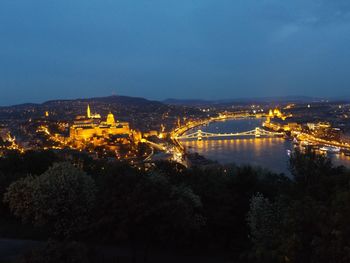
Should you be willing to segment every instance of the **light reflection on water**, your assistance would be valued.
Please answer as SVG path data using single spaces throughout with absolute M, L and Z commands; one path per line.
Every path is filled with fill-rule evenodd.
M 197 152 L 209 159 L 217 161 L 225 164 L 229 163 L 244 164 L 249 164 L 266 168 L 276 172 L 282 172 L 288 174 L 288 159 L 287 150 L 293 149 L 291 141 L 280 138 L 268 138 L 240 137 L 242 138 L 228 139 L 212 139 L 208 140 L 204 139 L 201 141 L 193 140 L 182 141 L 182 144 L 191 152 Z M 240 132 L 250 130 L 256 127 L 261 126 L 262 120 L 254 119 L 250 119 L 248 120 L 231 120 L 223 122 L 212 123 L 207 126 L 203 126 L 195 129 L 195 130 L 200 129 L 207 132 L 221 133 Z M 350 167 L 350 158 L 342 154 L 332 155 L 333 162 L 338 165 L 342 164 Z
M 182 143 L 190 152 L 197 152 L 209 159 L 215 160 L 222 163 L 251 164 L 251 165 L 265 167 L 277 172 L 287 172 L 287 166 L 288 158 L 286 150 L 291 148 L 291 143 L 281 138 L 239 138 L 241 139 L 218 140 L 187 141 Z
M 332 160 L 335 165 L 343 165 L 350 168 L 350 156 L 347 156 L 343 154 L 335 154 L 333 155 L 332 156 Z

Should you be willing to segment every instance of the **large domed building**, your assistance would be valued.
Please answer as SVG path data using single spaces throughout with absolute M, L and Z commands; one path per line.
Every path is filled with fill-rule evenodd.
M 86 117 L 77 119 L 70 128 L 70 140 L 76 141 L 89 140 L 95 138 L 102 138 L 100 137 L 106 138 L 110 137 L 114 135 L 129 135 L 130 133 L 129 122 L 123 122 L 115 121 L 114 115 L 110 112 L 107 116 L 106 121 L 102 121 L 100 114 L 92 114 L 89 104 L 87 107 L 87 112 Z

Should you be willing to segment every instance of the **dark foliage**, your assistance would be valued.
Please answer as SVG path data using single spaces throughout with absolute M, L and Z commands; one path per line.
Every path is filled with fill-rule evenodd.
M 251 199 L 251 206 L 248 218 L 253 244 L 251 260 L 257 262 L 350 262 L 350 228 L 347 220 L 350 214 L 350 172 L 343 167 L 333 167 L 329 159 L 311 152 L 303 153 L 296 151 L 290 159 L 291 171 L 295 181 L 290 182 L 290 191 L 282 192 L 275 200 L 266 198 L 262 195 L 260 199 L 255 197 Z M 274 224 L 267 224 L 262 222 L 274 222 Z M 275 220 L 277 214 L 279 219 Z M 256 225 L 261 226 L 256 229 Z
M 37 249 L 31 251 L 20 257 L 15 263 L 81 263 L 98 262 L 96 261 L 92 261 L 90 257 L 89 252 L 86 246 L 80 243 L 76 242 L 65 242 L 49 241 L 44 247 Z
M 147 250 L 150 246 L 160 248 L 167 247 L 206 251 L 229 254 L 234 262 L 350 262 L 350 226 L 348 222 L 350 215 L 350 172 L 343 167 L 334 167 L 329 159 L 310 152 L 295 152 L 290 159 L 291 178 L 249 166 L 239 167 L 232 165 L 224 166 L 213 164 L 206 168 L 195 167 L 188 169 L 176 163 L 158 162 L 147 172 L 132 167 L 127 163 L 102 160 L 95 161 L 83 154 L 69 154 L 71 162 L 93 178 L 97 189 L 95 206 L 89 210 L 90 225 L 73 238 L 95 244 L 121 244 L 133 247 L 143 245 Z M 0 160 L 0 179 L 3 184 L 0 189 L 2 195 L 6 192 L 7 186 L 28 174 L 43 174 L 57 157 L 38 153 L 30 153 L 29 156 L 10 155 Z M 76 252 L 58 244 L 58 249 L 63 255 Z M 85 254 L 85 248 L 77 246 L 83 258 Z M 26 259 L 35 258 L 36 254 Z M 41 192 L 39 184 L 36 189 Z M 40 158 L 45 161 L 39 163 Z

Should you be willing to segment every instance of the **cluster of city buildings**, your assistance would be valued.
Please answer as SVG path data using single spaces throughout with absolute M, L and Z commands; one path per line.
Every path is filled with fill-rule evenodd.
M 2 126 L 0 126 L 0 157 L 2 154 L 2 150 L 17 150 L 22 151 L 22 150 L 16 142 L 15 137 L 11 135 L 11 134 L 10 130 L 6 127 Z
M 71 121 L 59 121 L 50 111 L 44 111 L 43 117 L 34 120 L 30 119 L 24 124 L 19 126 L 21 136 L 17 139 L 12 136 L 8 126 L 0 126 L 0 153 L 9 150 L 21 150 L 22 148 L 26 150 L 45 149 L 61 150 L 66 149 L 80 150 L 89 152 L 95 156 L 99 156 L 102 154 L 106 156 L 129 159 L 136 158 L 138 154 L 138 149 L 142 136 L 141 132 L 130 128 L 129 122 L 121 121 L 117 120 L 113 113 L 109 112 L 105 117 L 92 111 L 90 105 L 87 105 L 85 114 L 77 116 Z
M 320 122 L 316 123 L 308 123 L 306 124 L 309 130 L 310 134 L 314 136 L 315 137 L 331 141 L 341 141 L 342 133 L 340 129 L 339 128 L 335 128 L 328 122 Z
M 327 122 L 313 122 L 301 123 L 294 121 L 287 120 L 287 118 L 292 117 L 291 115 L 287 116 L 277 109 L 273 109 L 275 110 L 270 110 L 267 118 L 263 125 L 267 128 L 276 131 L 280 131 L 289 132 L 294 134 L 304 133 L 314 137 L 314 138 L 318 138 L 323 140 L 327 140 L 331 142 L 341 142 L 342 138 L 342 134 L 341 129 L 332 127 L 331 123 Z
M 102 146 L 111 150 L 117 150 L 122 145 L 130 144 L 131 141 L 135 142 L 141 140 L 141 134 L 137 132 L 130 129 L 128 122 L 123 122 L 116 120 L 114 116 L 110 111 L 105 119 L 103 119 L 100 114 L 92 113 L 89 104 L 86 111 L 86 116 L 78 116 L 69 129 L 69 142 L 73 147 L 78 148 L 84 148 L 88 145 L 95 147 Z
M 170 132 L 166 130 L 163 118 L 157 121 L 158 129 L 150 127 L 139 132 L 140 126 L 135 125 L 133 118 L 128 118 L 132 126 L 139 130 L 131 130 L 129 122 L 118 120 L 111 111 L 104 116 L 94 112 L 87 102 L 81 102 L 78 106 L 79 112 L 86 107 L 86 112 L 77 116 L 77 109 L 72 110 L 71 115 L 67 118 L 57 115 L 57 111 L 41 110 L 41 117 L 31 118 L 21 118 L 21 125 L 11 125 L 9 121 L 6 127 L 0 126 L 0 148 L 7 149 L 72 149 L 86 151 L 93 155 L 100 156 L 101 153 L 114 157 L 132 160 L 138 157 L 146 158 L 156 155 L 158 151 L 180 156 L 183 151 L 180 144 L 174 138 L 191 128 L 205 124 L 211 121 L 218 121 L 230 118 L 265 118 L 264 127 L 268 130 L 286 134 L 303 141 L 315 142 L 324 145 L 330 142 L 337 145 L 345 142 L 343 132 L 338 128 L 334 128 L 327 119 L 320 117 L 310 118 L 303 116 L 311 110 L 308 106 L 306 110 L 295 109 L 294 105 L 285 107 L 286 113 L 277 108 L 268 110 L 258 107 L 253 107 L 253 110 L 227 111 L 218 111 L 211 117 L 201 115 L 196 118 L 176 118 L 172 118 L 174 129 Z M 103 108 L 93 105 L 101 111 L 107 113 L 110 108 L 107 104 Z M 20 143 L 11 136 L 9 127 L 13 131 Z M 272 107 L 268 105 L 265 109 Z M 148 119 L 142 121 L 147 123 Z
M 116 121 L 114 115 L 110 112 L 105 120 L 101 118 L 100 114 L 92 114 L 88 104 L 86 116 L 78 116 L 70 128 L 70 139 L 75 141 L 89 140 L 95 138 L 108 138 L 115 135 L 130 135 L 130 130 L 128 122 L 122 122 Z

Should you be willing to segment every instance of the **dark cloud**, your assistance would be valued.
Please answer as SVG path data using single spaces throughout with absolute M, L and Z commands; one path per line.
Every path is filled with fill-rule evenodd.
M 217 98 L 298 94 L 330 96 L 338 94 L 348 94 L 348 85 L 350 78 L 345 70 L 350 66 L 349 36 L 350 24 L 350 1 L 312 0 L 219 0 L 181 0 L 175 1 L 151 0 L 146 1 L 90 0 L 63 1 L 37 0 L 32 1 L 18 0 L 5 0 L 0 2 L 0 88 L 3 92 L 0 100 L 0 104 L 6 104 L 55 98 L 97 96 L 115 93 L 159 99 L 170 97 L 186 97 Z

